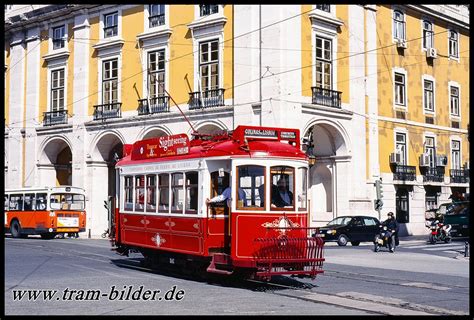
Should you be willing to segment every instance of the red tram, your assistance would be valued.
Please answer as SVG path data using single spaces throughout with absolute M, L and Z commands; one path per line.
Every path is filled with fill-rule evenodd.
M 183 134 L 143 140 L 124 147 L 124 156 L 116 165 L 119 181 L 113 231 L 111 236 L 113 247 L 118 253 L 128 255 L 129 249 L 135 249 L 154 261 L 175 264 L 189 271 L 203 266 L 208 272 L 226 274 L 240 273 L 248 277 L 269 280 L 272 275 L 295 275 L 314 278 L 323 271 L 323 240 L 318 237 L 309 237 L 307 187 L 308 165 L 307 157 L 300 147 L 299 130 L 263 127 L 239 126 L 231 133 L 223 133 L 216 135 L 197 135 L 191 141 Z

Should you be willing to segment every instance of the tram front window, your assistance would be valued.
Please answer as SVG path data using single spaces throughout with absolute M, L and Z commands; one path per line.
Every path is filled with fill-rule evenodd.
M 307 208 L 307 168 L 299 168 L 297 172 L 298 172 L 298 179 L 299 183 L 298 194 L 298 210 L 301 211 L 305 211 Z
M 270 172 L 272 185 L 271 188 L 271 210 L 294 209 L 294 168 L 286 166 L 276 166 L 271 168 Z
M 265 169 L 263 166 L 249 165 L 238 166 L 237 192 L 236 197 L 238 199 L 237 203 L 237 209 L 243 209 L 264 210 L 265 205 L 264 198 Z M 241 195 L 239 198 L 239 193 L 241 194 L 243 190 L 245 197 L 243 200 Z

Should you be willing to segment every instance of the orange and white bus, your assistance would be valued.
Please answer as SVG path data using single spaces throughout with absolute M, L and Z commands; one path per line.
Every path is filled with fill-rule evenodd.
M 6 190 L 4 195 L 5 223 L 5 231 L 9 230 L 13 238 L 26 237 L 29 235 L 41 235 L 42 238 L 49 239 L 54 238 L 56 234 L 66 232 L 70 233 L 75 232 L 84 232 L 86 225 L 85 198 L 85 193 L 84 189 L 70 186 L 61 186 L 61 187 L 27 188 Z

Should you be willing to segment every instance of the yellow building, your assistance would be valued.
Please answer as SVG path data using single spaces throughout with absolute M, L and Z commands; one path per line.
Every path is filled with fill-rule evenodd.
M 207 133 L 233 129 L 240 124 L 299 128 L 303 137 L 313 140 L 316 163 L 311 169 L 308 181 L 312 225 L 321 225 L 338 216 L 354 214 L 380 216 L 374 209 L 376 194 L 374 182 L 381 178 L 384 193 L 381 219 L 389 211 L 394 211 L 407 233 L 424 233 L 424 210 L 447 201 L 453 191 L 468 193 L 467 177 L 469 158 L 467 132 L 469 113 L 469 10 L 466 6 L 444 5 L 187 5 L 9 5 L 5 7 L 5 180 L 7 188 L 52 185 L 71 185 L 86 188 L 88 217 L 92 235 L 100 235 L 108 226 L 102 202 L 115 194 L 114 162 L 121 157 L 123 145 L 142 139 L 185 132 L 190 135 L 194 129 Z M 182 115 L 191 120 L 192 129 Z

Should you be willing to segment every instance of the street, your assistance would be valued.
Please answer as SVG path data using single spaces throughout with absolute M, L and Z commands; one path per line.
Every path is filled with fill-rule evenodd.
M 135 253 L 123 258 L 111 251 L 109 241 L 94 239 L 63 239 L 43 240 L 38 237 L 31 236 L 27 239 L 5 238 L 5 315 L 84 315 L 191 315 L 239 314 L 244 315 L 273 314 L 278 315 L 371 315 L 375 314 L 398 315 L 465 315 L 469 313 L 469 258 L 463 258 L 464 240 L 455 240 L 449 244 L 428 245 L 425 239 L 400 240 L 400 245 L 394 254 L 383 250 L 375 254 L 370 243 L 363 243 L 357 247 L 339 247 L 333 243 L 326 243 L 324 272 L 314 280 L 283 277 L 274 277 L 270 283 L 230 279 L 216 276 L 206 278 L 167 271 L 153 271 L 141 266 L 142 256 Z M 41 296 L 36 299 L 18 298 L 18 290 L 58 290 L 57 295 L 48 300 Z M 141 285 L 143 290 L 156 291 L 158 299 L 152 301 L 143 299 L 137 300 L 125 299 L 127 291 L 137 291 Z M 95 301 L 85 301 L 81 294 L 91 289 L 100 291 L 105 298 Z

